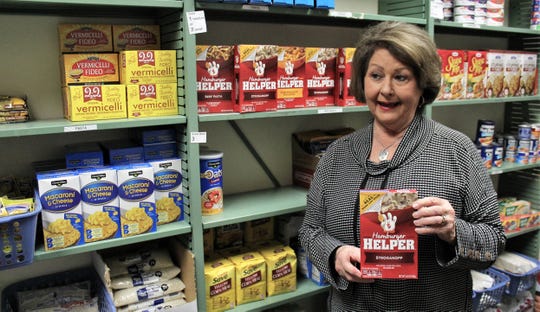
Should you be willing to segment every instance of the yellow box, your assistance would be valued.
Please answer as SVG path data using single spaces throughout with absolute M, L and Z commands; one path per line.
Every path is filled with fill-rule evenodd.
M 62 86 L 75 84 L 96 83 L 119 83 L 119 73 L 118 54 L 114 53 L 81 53 L 77 54 L 63 54 L 61 57 Z
M 128 118 L 135 118 L 177 115 L 178 113 L 177 83 L 167 83 L 165 84 L 152 84 L 126 85 L 127 89 Z
M 127 112 L 125 85 L 87 85 L 85 86 L 68 86 L 63 88 L 64 100 L 64 110 L 65 118 L 72 121 L 82 121 L 107 119 L 126 118 Z
M 58 29 L 60 49 L 60 53 L 81 52 L 112 52 L 113 50 L 112 29 L 110 24 L 59 24 Z
M 134 50 L 132 51 L 120 51 L 120 58 L 121 67 L 120 76 L 120 80 L 122 84 L 142 84 L 173 83 L 177 83 L 177 75 L 176 50 Z
M 160 25 L 112 25 L 113 49 L 116 52 L 127 50 L 157 50 L 161 48 L 160 43 Z

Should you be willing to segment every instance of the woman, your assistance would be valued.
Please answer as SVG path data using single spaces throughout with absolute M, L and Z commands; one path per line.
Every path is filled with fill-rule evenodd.
M 312 261 L 327 278 L 332 287 L 328 300 L 328 309 L 333 311 L 472 311 L 472 290 L 471 269 L 479 270 L 489 267 L 504 248 L 506 239 L 499 218 L 496 192 L 473 142 L 465 135 L 422 116 L 424 106 L 434 101 L 439 91 L 441 63 L 434 43 L 424 31 L 416 26 L 398 22 L 383 22 L 366 30 L 357 46 L 353 61 L 354 73 L 352 87 L 357 100 L 367 104 L 374 119 L 366 126 L 334 142 L 328 149 L 320 161 L 308 194 L 305 218 L 299 232 L 300 240 Z M 359 223 L 358 194 L 360 189 L 417 189 L 419 199 L 413 203 L 415 231 L 418 235 L 418 279 L 363 279 L 360 274 Z

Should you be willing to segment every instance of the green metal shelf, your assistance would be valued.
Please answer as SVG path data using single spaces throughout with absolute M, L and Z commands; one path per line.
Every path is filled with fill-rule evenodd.
M 502 167 L 498 167 L 489 169 L 488 172 L 492 175 L 496 175 L 510 172 L 514 171 L 518 171 L 530 169 L 538 167 L 540 167 L 540 162 L 530 164 L 526 164 L 510 163 L 504 162 L 506 163 L 503 163 Z
M 538 101 L 540 97 L 536 96 L 520 96 L 518 97 L 491 98 L 475 99 L 449 100 L 442 100 L 436 101 L 432 104 L 434 108 L 435 107 L 451 106 L 470 105 L 485 104 L 498 103 L 519 102 Z
M 437 21 L 433 24 L 436 28 L 440 27 L 451 28 L 465 29 L 469 30 L 473 29 L 474 30 L 478 30 L 496 33 L 500 34 L 503 33 L 512 34 L 535 35 L 537 36 L 540 35 L 540 31 L 517 27 L 492 26 L 482 25 L 469 24 L 465 23 L 460 23 L 448 21 Z
M 304 278 L 297 278 L 297 289 L 293 292 L 272 296 L 268 297 L 263 300 L 258 301 L 240 305 L 229 311 L 237 312 L 246 311 L 260 311 L 279 306 L 286 303 L 290 302 L 294 302 L 298 300 L 318 294 L 322 293 L 327 292 L 330 286 L 320 286 L 316 284 L 312 281 Z
M 224 197 L 224 209 L 220 214 L 201 217 L 204 229 L 212 228 L 225 225 L 238 223 L 301 211 L 305 210 L 306 202 L 307 189 L 299 187 L 292 186 L 229 195 Z
M 99 250 L 115 247 L 128 245 L 143 242 L 179 235 L 186 234 L 191 232 L 191 225 L 186 221 L 181 221 L 179 222 L 159 225 L 156 232 L 140 234 L 133 236 L 99 241 L 77 246 L 75 246 L 63 249 L 50 251 L 45 251 L 43 246 L 41 246 L 35 251 L 34 258 L 34 262 L 42 260 L 57 258 Z
M 310 115 L 327 114 L 342 113 L 365 112 L 369 111 L 368 106 L 362 105 L 364 106 L 350 106 L 346 107 L 340 106 L 332 106 L 309 108 L 286 109 L 268 112 L 244 113 L 234 113 L 212 114 L 199 114 L 199 122 L 234 120 L 251 119 L 298 116 Z
M 522 235 L 540 230 L 540 225 L 538 226 L 525 229 L 522 229 L 516 232 L 506 233 L 507 238 L 512 238 L 517 237 Z
M 117 119 L 93 121 L 73 122 L 63 119 L 31 121 L 19 123 L 6 124 L 0 125 L 0 138 L 50 134 L 99 130 L 104 130 L 139 127 L 163 125 L 182 124 L 186 124 L 186 116 L 176 115 L 175 116 L 157 117 L 152 117 L 136 119 Z
M 133 7 L 171 8 L 183 8 L 183 1 L 179 0 L 139 0 L 135 1 L 115 0 L 2 0 L 0 3 L 0 8 L 6 7 L 13 8 L 30 8 L 34 9 L 39 8 L 52 8 L 60 6 L 62 7 L 79 6 L 110 6 Z

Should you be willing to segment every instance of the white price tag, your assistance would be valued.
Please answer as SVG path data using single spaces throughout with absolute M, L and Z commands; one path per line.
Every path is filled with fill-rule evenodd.
M 95 125 L 86 125 L 72 126 L 68 126 L 64 127 L 64 132 L 76 132 L 89 131 L 96 130 L 98 129 L 97 125 L 93 124 Z
M 244 5 L 243 4 L 242 9 L 246 10 L 261 11 L 269 11 L 269 7 L 268 6 L 260 5 Z
M 353 16 L 352 12 L 342 11 L 330 10 L 329 13 L 330 16 L 338 17 L 342 17 L 349 18 L 353 17 Z
M 206 132 L 191 132 L 191 141 L 189 142 L 199 144 L 208 142 L 206 140 Z
M 204 11 L 194 11 L 190 12 L 187 12 L 188 28 L 190 34 L 206 33 L 207 29 L 205 18 Z
M 339 113 L 343 112 L 343 108 L 339 107 L 331 107 L 333 108 L 318 109 L 318 114 L 338 113 Z

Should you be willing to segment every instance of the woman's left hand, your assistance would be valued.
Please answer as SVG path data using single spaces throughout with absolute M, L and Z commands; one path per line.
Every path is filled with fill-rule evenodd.
M 454 245 L 456 240 L 455 225 L 455 212 L 452 206 L 447 200 L 435 197 L 426 197 L 415 201 L 412 206 L 415 210 L 413 213 L 414 223 L 416 227 L 415 231 L 417 234 L 424 235 L 433 234 L 450 244 Z

